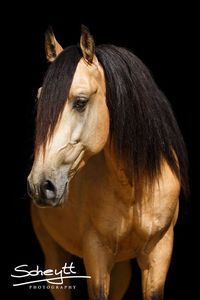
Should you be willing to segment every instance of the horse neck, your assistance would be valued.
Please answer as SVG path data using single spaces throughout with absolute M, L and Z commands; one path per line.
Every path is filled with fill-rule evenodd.
M 111 146 L 107 143 L 105 147 L 104 148 L 104 155 L 105 159 L 106 169 L 109 174 L 109 179 L 116 192 L 125 203 L 126 201 L 128 205 L 133 203 L 133 188 L 127 175 L 125 171 L 125 168 L 123 162 L 118 160 L 117 159 L 112 146 Z

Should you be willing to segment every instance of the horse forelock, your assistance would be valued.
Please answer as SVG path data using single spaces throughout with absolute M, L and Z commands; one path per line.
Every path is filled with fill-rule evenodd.
M 36 125 L 35 148 L 35 153 L 37 154 L 40 148 L 43 147 L 43 153 L 45 153 L 45 149 L 47 141 L 51 139 L 56 125 L 63 110 L 69 93 L 70 88 L 76 68 L 81 57 L 81 52 L 77 46 L 70 46 L 65 49 L 56 59 L 54 62 L 52 62 L 48 69 L 44 79 L 40 96 L 37 105 Z

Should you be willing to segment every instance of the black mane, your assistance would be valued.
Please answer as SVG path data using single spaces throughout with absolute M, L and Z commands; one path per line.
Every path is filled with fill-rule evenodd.
M 149 71 L 139 58 L 129 51 L 125 49 L 111 45 L 102 45 L 97 48 L 96 53 L 98 58 L 104 69 L 106 81 L 107 99 L 107 104 L 109 109 L 111 122 L 110 128 L 110 132 L 118 157 L 123 159 L 126 163 L 126 167 L 133 176 L 135 185 L 140 182 L 140 179 L 145 177 L 151 181 L 159 175 L 161 164 L 161 159 L 164 158 L 168 163 L 172 170 L 180 180 L 184 191 L 187 193 L 188 187 L 187 168 L 188 170 L 187 154 L 183 138 L 176 121 L 170 105 L 164 94 L 159 89 L 153 79 Z
M 150 183 L 157 178 L 160 173 L 162 159 L 165 159 L 172 170 L 180 180 L 184 192 L 187 193 L 188 188 L 187 167 L 187 154 L 182 136 L 169 103 L 164 94 L 160 91 L 147 68 L 144 65 L 135 55 L 126 49 L 110 45 L 101 45 L 96 48 L 96 55 L 104 70 L 106 82 L 106 89 L 107 101 L 110 117 L 110 138 L 114 145 L 115 150 L 119 159 L 124 161 L 127 173 L 131 176 L 134 186 L 145 183 L 145 179 Z M 79 48 L 74 45 L 65 49 L 51 65 L 44 80 L 42 94 L 39 100 L 37 115 L 36 130 L 36 147 L 46 144 L 47 136 L 52 134 L 59 116 L 63 109 L 69 90 L 77 64 L 81 57 Z
M 37 105 L 36 127 L 35 150 L 36 154 L 39 150 L 40 146 L 43 146 L 44 151 L 48 138 L 52 136 L 54 130 L 59 117 L 64 108 L 71 85 L 76 68 L 79 61 L 81 57 L 81 52 L 79 48 L 75 46 L 69 46 L 57 57 L 55 61 L 51 63 L 48 69 L 43 82 L 42 87 L 41 93 Z

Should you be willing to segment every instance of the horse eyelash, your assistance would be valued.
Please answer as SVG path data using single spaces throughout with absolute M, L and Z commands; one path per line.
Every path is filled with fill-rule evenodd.
M 77 96 L 75 97 L 74 98 L 74 103 L 75 101 L 79 101 L 79 100 L 83 102 L 88 102 L 89 98 L 88 98 L 84 96 Z
M 84 97 L 76 97 L 73 102 L 72 108 L 75 109 L 79 112 L 83 112 L 84 111 L 89 100 L 88 98 Z M 76 104 L 81 104 L 84 106 L 80 106 L 80 107 Z

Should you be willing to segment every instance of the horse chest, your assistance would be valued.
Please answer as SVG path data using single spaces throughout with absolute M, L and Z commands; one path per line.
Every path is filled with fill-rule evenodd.
M 138 247 L 138 239 L 137 235 L 134 230 L 133 212 L 133 208 L 123 208 L 123 206 L 113 205 L 102 205 L 102 201 L 101 204 L 95 210 L 92 215 L 92 225 L 95 229 L 97 233 L 103 244 L 108 246 L 115 253 L 119 253 L 123 252 L 133 253 Z
M 109 201 L 109 205 L 102 199 L 98 199 L 98 204 L 96 205 L 92 215 L 92 223 L 96 230 L 103 244 L 107 245 L 116 254 L 117 260 L 122 260 L 136 257 L 138 253 L 144 250 L 149 249 L 159 240 L 170 224 L 175 211 L 177 200 L 170 204 L 168 200 L 163 198 L 162 201 L 149 200 L 148 205 L 144 204 L 135 204 L 129 207 L 121 203 Z

